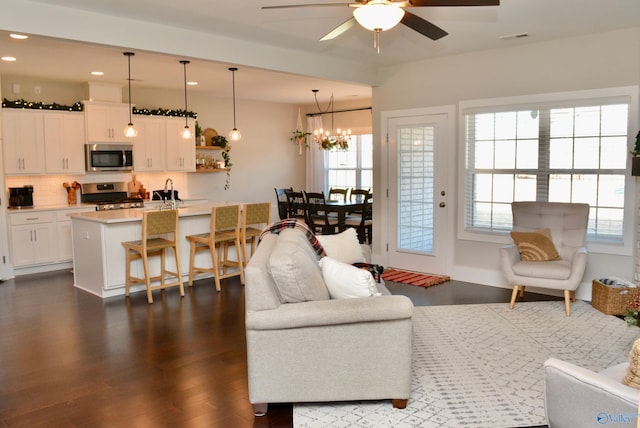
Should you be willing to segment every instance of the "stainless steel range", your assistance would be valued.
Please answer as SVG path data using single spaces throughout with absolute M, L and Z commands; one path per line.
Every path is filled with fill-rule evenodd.
M 81 185 L 81 201 L 84 203 L 95 203 L 97 211 L 134 208 L 141 208 L 145 206 L 142 198 L 128 198 L 127 185 L 125 182 L 112 182 L 110 183 L 87 183 Z

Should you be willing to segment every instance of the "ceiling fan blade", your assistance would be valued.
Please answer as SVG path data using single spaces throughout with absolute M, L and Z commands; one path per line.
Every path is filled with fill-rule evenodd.
M 418 16 L 407 11 L 406 10 L 404 16 L 400 22 L 405 25 L 419 33 L 433 40 L 437 40 L 447 35 L 448 33 L 439 27 L 429 22 Z
M 353 26 L 356 22 L 355 18 L 351 17 L 321 38 L 320 41 L 324 41 L 333 39 L 345 32 Z
M 437 7 L 442 6 L 446 7 L 467 6 L 500 6 L 500 0 L 409 0 L 410 7 Z
M 268 9 L 286 9 L 291 8 L 310 7 L 314 7 L 337 6 L 348 6 L 350 2 L 342 2 L 340 3 L 313 3 L 309 4 L 287 5 L 262 6 L 261 9 L 265 10 Z

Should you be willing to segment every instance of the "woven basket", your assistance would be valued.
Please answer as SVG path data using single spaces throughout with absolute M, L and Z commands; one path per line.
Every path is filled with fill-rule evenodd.
M 624 315 L 630 304 L 637 298 L 640 293 L 640 288 L 611 287 L 604 284 L 597 280 L 593 280 L 592 287 L 592 306 L 602 312 L 609 315 Z

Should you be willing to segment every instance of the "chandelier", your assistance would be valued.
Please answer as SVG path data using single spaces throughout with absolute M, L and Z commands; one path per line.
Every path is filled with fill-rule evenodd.
M 334 130 L 334 98 L 332 93 L 327 109 L 323 111 L 321 108 L 317 98 L 318 89 L 313 89 L 316 105 L 319 111 L 319 115 L 327 113 L 331 113 L 331 127 L 329 131 L 322 128 L 315 129 L 313 132 L 313 139 L 320 149 L 329 150 L 335 148 L 341 150 L 348 150 L 351 137 L 351 129 L 343 130 L 339 128 Z

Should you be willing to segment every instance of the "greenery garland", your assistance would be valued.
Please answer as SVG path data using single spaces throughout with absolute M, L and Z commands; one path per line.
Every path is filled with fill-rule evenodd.
M 186 111 L 182 109 L 165 109 L 161 108 L 153 109 L 139 109 L 133 106 L 132 111 L 133 114 L 142 115 L 166 116 L 173 117 L 185 117 L 185 116 L 197 119 L 197 113 L 190 111 Z
M 23 99 L 15 100 L 12 101 L 4 98 L 2 104 L 2 108 L 29 109 L 47 110 L 68 111 L 83 111 L 84 107 L 81 102 L 77 102 L 72 105 L 64 105 L 56 103 L 47 104 L 40 102 L 27 101 Z M 182 109 L 165 109 L 161 108 L 153 109 L 139 109 L 133 106 L 132 110 L 132 114 L 143 115 L 165 116 L 168 117 L 185 117 L 185 116 L 197 119 L 197 113 L 192 111 L 186 111 Z
M 81 102 L 77 102 L 70 106 L 55 103 L 49 104 L 45 104 L 41 102 L 34 102 L 26 101 L 22 99 L 11 101 L 5 98 L 4 97 L 2 104 L 2 108 L 30 109 L 48 110 L 69 111 L 83 111 L 83 106 Z

